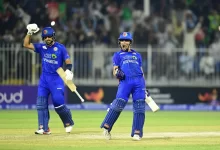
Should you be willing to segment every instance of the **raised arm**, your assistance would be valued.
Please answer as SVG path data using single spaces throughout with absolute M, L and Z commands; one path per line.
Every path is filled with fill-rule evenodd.
M 34 46 L 30 41 L 31 37 L 32 36 L 27 34 L 24 39 L 23 44 L 24 47 L 31 50 L 34 50 Z

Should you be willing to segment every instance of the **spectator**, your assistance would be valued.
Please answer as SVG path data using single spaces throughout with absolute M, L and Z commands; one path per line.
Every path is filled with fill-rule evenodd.
M 178 42 L 178 45 L 176 46 L 181 47 L 183 46 L 183 36 L 184 30 L 183 25 L 180 19 L 178 18 L 177 20 L 176 11 L 172 10 L 172 14 L 171 18 L 173 26 L 173 28 L 174 32 L 173 30 L 174 35 Z
M 183 52 L 181 56 L 180 54 L 179 62 L 180 64 L 180 68 L 181 74 L 182 74 L 189 79 L 191 79 L 191 78 L 193 71 L 193 64 L 194 62 L 193 57 L 186 52 Z
M 206 78 L 207 79 L 211 79 L 213 74 L 214 74 L 215 69 L 214 58 L 211 56 L 210 56 L 209 52 L 205 53 L 205 56 L 202 57 L 200 61 L 200 69 L 203 74 L 204 72 L 204 74 Z
M 208 29 L 209 27 L 210 41 L 211 42 L 213 42 L 215 37 L 216 29 L 217 31 L 220 24 L 220 16 L 218 12 L 215 10 L 213 8 L 208 16 L 209 25 Z
M 215 64 L 215 69 L 216 73 L 220 76 L 220 49 L 219 51 L 220 43 L 220 33 L 216 34 L 217 35 L 219 36 L 216 36 L 216 41 L 215 39 L 214 43 L 211 44 L 209 48 L 210 48 L 210 55 L 214 58 Z
M 95 38 L 95 30 L 97 26 L 97 21 L 95 17 L 96 16 L 90 16 L 92 15 L 88 14 L 88 12 L 85 12 L 82 17 L 80 22 L 85 35 L 86 35 L 87 39 L 88 44 L 89 43 L 92 43 Z
M 120 25 L 121 27 L 120 32 L 127 31 L 127 32 L 131 32 L 133 24 L 132 16 L 132 12 L 131 5 L 130 7 L 127 1 L 123 4 L 121 12 L 121 25 Z
M 185 17 L 188 17 L 187 21 L 186 18 L 183 23 L 184 29 L 184 37 L 183 50 L 188 52 L 189 55 L 193 57 L 194 57 L 196 53 L 196 49 L 195 36 L 196 34 L 199 30 L 202 24 L 203 18 L 201 17 L 199 22 L 195 25 L 195 22 L 194 24 L 192 17 L 193 19 L 193 14 L 189 12 L 188 11 L 185 15 Z

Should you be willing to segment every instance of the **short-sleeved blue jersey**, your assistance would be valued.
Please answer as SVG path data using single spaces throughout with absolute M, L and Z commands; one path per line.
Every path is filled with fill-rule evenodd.
M 40 54 L 42 63 L 42 72 L 47 74 L 56 75 L 57 75 L 57 73 L 56 71 L 58 68 L 63 66 L 63 63 L 65 60 L 70 58 L 64 45 L 61 44 L 57 42 L 56 42 L 51 46 L 47 46 L 46 44 L 42 43 L 34 43 L 35 52 Z
M 144 76 L 143 75 L 143 73 L 141 69 L 142 65 L 142 59 L 141 54 L 132 49 L 130 52 L 126 52 L 122 50 L 118 51 L 120 52 L 115 52 L 112 60 L 113 62 L 113 66 L 118 66 L 125 74 L 125 76 L 130 77 Z

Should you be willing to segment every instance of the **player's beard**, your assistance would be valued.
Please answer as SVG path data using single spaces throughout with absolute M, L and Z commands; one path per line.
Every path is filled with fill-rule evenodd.
M 45 40 L 46 45 L 51 46 L 53 44 L 53 40 Z
M 129 46 L 131 45 L 122 44 L 121 47 L 122 50 L 124 51 L 128 51 L 129 50 Z

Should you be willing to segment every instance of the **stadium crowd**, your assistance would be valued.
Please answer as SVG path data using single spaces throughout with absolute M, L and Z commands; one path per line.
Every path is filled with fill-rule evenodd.
M 134 37 L 134 44 L 143 45 L 151 44 L 160 47 L 165 47 L 172 44 L 177 47 L 187 47 L 186 44 L 191 48 L 194 46 L 192 41 L 187 40 L 187 38 L 192 31 L 194 31 L 196 47 L 208 47 L 215 42 L 217 32 L 220 21 L 220 14 L 219 16 L 220 7 L 217 0 L 180 0 L 176 1 L 172 0 L 151 0 L 150 15 L 146 17 L 144 15 L 143 0 L 136 1 L 134 0 L 73 0 L 28 0 L 1 0 L 0 17 L 0 24 L 1 28 L 0 35 L 0 40 L 6 42 L 21 42 L 21 38 L 26 34 L 26 25 L 29 23 L 37 23 L 40 27 L 49 26 L 51 21 L 56 21 L 55 30 L 56 28 L 57 37 L 63 44 L 73 44 L 104 43 L 108 45 L 116 45 L 119 32 L 126 31 L 130 31 Z M 41 37 L 36 37 L 35 40 L 41 40 Z

